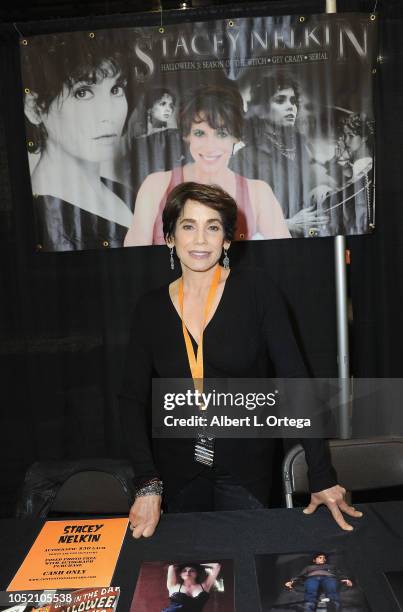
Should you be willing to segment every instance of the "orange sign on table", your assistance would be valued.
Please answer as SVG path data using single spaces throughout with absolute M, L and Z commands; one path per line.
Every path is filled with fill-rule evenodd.
M 88 519 L 57 521 L 50 521 L 46 522 L 20 567 L 7 589 L 8 591 L 25 590 L 60 589 L 72 589 L 102 585 L 110 585 L 127 526 L 128 518 L 109 518 L 107 519 Z

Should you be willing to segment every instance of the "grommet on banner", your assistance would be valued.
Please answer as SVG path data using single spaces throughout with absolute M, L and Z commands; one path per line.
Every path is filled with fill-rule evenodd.
M 166 31 L 165 30 L 163 26 L 163 11 L 162 0 L 160 0 L 159 4 L 160 18 L 160 22 L 159 33 L 162 34 Z
M 91 32 L 90 34 L 89 32 L 89 38 L 95 38 L 95 33 Z
M 27 95 L 28 94 L 30 93 L 30 89 L 29 88 L 25 88 L 24 91 Z
M 300 16 L 299 19 L 299 20 L 301 23 L 305 21 L 305 17 L 304 16 Z
M 244 233 L 240 233 L 239 236 L 240 239 L 244 239 L 245 238 L 245 234 Z
M 28 141 L 28 147 L 30 147 L 30 148 L 34 147 L 34 142 L 32 141 Z
M 315 228 L 310 228 L 308 232 L 309 236 L 312 237 L 316 237 L 318 234 L 318 230 Z
M 104 240 L 102 244 L 103 247 L 109 247 L 109 241 L 105 240 Z
M 228 22 L 228 26 L 231 27 L 233 27 L 235 25 L 233 20 L 229 20 Z
M 28 41 L 25 39 L 24 38 L 21 42 L 22 45 L 26 46 L 28 45 Z
M 41 251 L 43 247 L 39 242 L 36 246 L 36 250 L 38 251 Z
M 373 21 L 377 20 L 376 19 L 376 15 L 375 14 L 371 14 L 370 16 L 370 20 Z

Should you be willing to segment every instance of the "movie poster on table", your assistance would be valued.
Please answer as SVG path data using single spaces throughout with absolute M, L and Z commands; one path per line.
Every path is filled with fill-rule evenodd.
M 375 228 L 373 71 L 376 64 L 376 19 L 367 13 L 243 18 L 168 24 L 162 30 L 156 26 L 89 31 L 32 36 L 20 44 L 27 146 L 30 169 L 37 250 L 60 251 L 165 244 L 161 216 L 169 192 L 183 181 L 218 184 L 237 200 L 238 218 L 235 240 L 246 240 L 367 234 Z

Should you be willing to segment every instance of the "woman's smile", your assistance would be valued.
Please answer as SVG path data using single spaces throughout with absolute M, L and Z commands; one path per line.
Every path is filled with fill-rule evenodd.
M 190 256 L 195 258 L 198 259 L 204 259 L 209 257 L 210 256 L 210 252 L 208 251 L 193 250 L 189 251 Z
M 236 139 L 230 135 L 228 131 L 225 127 L 213 128 L 205 121 L 192 123 L 190 134 L 187 138 L 189 145 L 190 152 L 195 164 L 200 164 L 201 168 L 209 172 L 217 172 L 227 167 Z
M 213 163 L 215 162 L 222 157 L 222 154 L 221 153 L 213 154 L 201 154 L 200 152 L 199 156 L 205 161 Z

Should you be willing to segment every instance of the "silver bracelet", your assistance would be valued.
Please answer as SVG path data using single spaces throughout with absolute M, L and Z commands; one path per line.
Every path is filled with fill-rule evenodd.
M 162 495 L 163 491 L 163 482 L 160 480 L 156 480 L 137 489 L 135 498 L 150 495 Z

